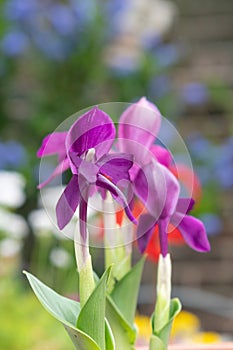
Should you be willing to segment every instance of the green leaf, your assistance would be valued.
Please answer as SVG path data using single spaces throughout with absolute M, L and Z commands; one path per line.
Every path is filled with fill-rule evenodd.
M 114 288 L 111 294 L 112 299 L 117 306 L 120 311 L 129 324 L 133 327 L 136 309 L 137 305 L 138 295 L 141 279 L 142 271 L 144 266 L 145 258 L 143 257 L 121 280 L 116 283 Z
M 170 315 L 168 323 L 158 332 L 157 333 L 154 329 L 154 313 L 152 316 L 152 323 L 153 335 L 151 336 L 150 343 L 150 350 L 163 350 L 167 349 L 172 323 L 174 319 L 178 314 L 181 310 L 181 304 L 179 298 L 175 298 L 171 300 L 170 309 Z
M 158 336 L 152 335 L 150 338 L 150 342 L 149 349 L 152 350 L 166 350 L 166 348 L 164 343 Z
M 105 272 L 87 301 L 82 308 L 79 315 L 77 323 L 77 328 L 90 336 L 97 343 L 101 350 L 105 350 L 105 316 L 106 294 L 106 287 L 110 272 L 112 267 L 110 266 Z
M 112 297 L 107 297 L 106 304 L 106 316 L 112 330 L 113 335 L 115 340 L 115 350 L 132 350 L 134 349 L 134 345 L 136 338 L 136 329 L 132 327 L 131 326 L 125 319 L 111 298 Z
M 78 316 L 80 312 L 80 304 L 77 302 L 64 297 L 60 295 L 44 284 L 39 280 L 28 272 L 24 272 L 27 277 L 32 288 L 38 299 L 47 311 L 54 317 L 63 324 L 75 346 L 76 350 L 101 350 L 94 340 L 92 339 L 86 334 L 76 328 L 76 324 Z
M 105 320 L 105 349 L 108 350 L 115 350 L 115 342 L 113 334 L 110 326 L 108 321 L 107 320 L 106 318 Z

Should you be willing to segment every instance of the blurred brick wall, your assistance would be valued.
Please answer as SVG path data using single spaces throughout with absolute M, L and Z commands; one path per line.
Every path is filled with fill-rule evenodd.
M 187 59 L 178 65 L 172 74 L 174 89 L 180 89 L 185 84 L 191 81 L 206 82 L 212 79 L 223 81 L 228 88 L 228 96 L 233 99 L 233 0 L 174 0 L 179 9 L 180 15 L 177 21 L 173 36 L 174 41 L 184 44 L 189 53 Z M 204 329 L 224 332 L 233 335 L 233 215 L 233 190 L 222 192 L 221 198 L 216 198 L 221 209 L 221 216 L 223 220 L 223 228 L 221 234 L 211 238 L 212 251 L 207 254 L 200 254 L 192 251 L 187 247 L 172 247 L 173 269 L 173 280 L 174 286 L 180 286 L 203 290 L 223 296 L 229 297 L 229 303 L 225 302 L 223 308 L 229 308 L 232 312 L 231 317 L 222 316 L 185 305 L 186 309 L 192 310 L 200 317 Z M 229 115 L 224 109 L 213 108 L 208 110 L 202 109 L 187 110 L 185 117 L 178 119 L 178 128 L 182 135 L 186 135 L 190 130 L 201 132 L 211 140 L 220 140 L 231 135 L 233 128 L 233 115 Z M 147 262 L 144 283 L 148 286 L 155 283 L 155 266 Z M 144 289 L 144 295 L 141 300 L 142 305 L 146 296 L 152 300 L 154 299 L 153 289 Z M 152 311 L 152 305 L 145 305 L 141 307 L 148 313 Z

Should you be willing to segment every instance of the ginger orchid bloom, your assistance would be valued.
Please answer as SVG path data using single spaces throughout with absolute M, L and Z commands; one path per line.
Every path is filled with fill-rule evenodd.
M 134 179 L 141 166 L 149 163 L 151 158 L 150 149 L 154 143 L 157 135 L 159 131 L 161 123 L 161 115 L 157 107 L 146 99 L 147 98 L 143 97 L 138 102 L 133 104 L 128 108 L 124 112 L 121 116 L 119 121 L 118 140 L 118 147 L 121 152 L 125 152 L 134 156 L 134 166 L 130 170 L 131 181 Z
M 41 146 L 37 152 L 37 156 L 40 158 L 47 156 L 53 155 L 57 155 L 58 157 L 58 164 L 57 166 L 49 178 L 42 183 L 38 185 L 39 190 L 40 189 L 47 185 L 50 182 L 57 176 L 61 174 L 66 171 L 69 167 L 69 161 L 66 152 L 65 141 L 68 133 L 66 132 L 54 132 L 54 133 L 47 135 L 43 140 Z
M 79 204 L 83 205 L 88 201 L 90 186 L 93 185 L 109 191 L 120 203 L 124 205 L 126 213 L 132 222 L 134 219 L 127 202 L 126 198 L 117 185 L 121 180 L 129 180 L 129 170 L 133 164 L 133 156 L 121 153 L 109 154 L 108 153 L 115 139 L 115 128 L 113 123 L 109 116 L 101 110 L 95 107 L 79 118 L 72 126 L 67 134 L 66 143 L 66 149 L 70 167 L 72 174 L 72 178 L 66 187 L 57 204 L 56 210 L 58 226 L 61 230 L 67 225 L 73 216 Z M 80 219 L 84 218 L 86 210 L 83 212 Z

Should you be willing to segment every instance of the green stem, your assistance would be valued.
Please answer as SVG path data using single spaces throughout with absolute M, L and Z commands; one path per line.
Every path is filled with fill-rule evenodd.
M 160 254 L 158 265 L 157 286 L 157 297 L 155 307 L 154 332 L 158 332 L 168 323 L 170 315 L 170 311 L 171 289 L 171 263 L 170 254 L 167 254 L 165 258 Z
M 93 274 L 92 261 L 91 256 L 89 252 L 88 238 L 88 234 L 85 222 L 80 218 L 77 224 L 74 237 L 74 242 L 76 261 L 79 274 L 79 291 L 81 308 L 85 304 L 87 300 L 92 293 L 95 287 L 94 277 Z M 81 235 L 81 230 L 83 231 L 85 228 L 85 236 L 82 231 Z

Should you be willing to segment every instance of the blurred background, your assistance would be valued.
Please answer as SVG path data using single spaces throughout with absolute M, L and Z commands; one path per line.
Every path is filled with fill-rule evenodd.
M 227 0 L 114 0 L 43 0 L 0 0 L 0 316 L 0 347 L 5 350 L 69 349 L 73 349 L 63 329 L 45 313 L 30 291 L 21 274 L 23 268 L 28 269 L 59 292 L 71 295 L 77 291 L 77 280 L 72 242 L 61 235 L 51 223 L 43 210 L 37 189 L 39 162 L 35 155 L 44 136 L 54 130 L 62 121 L 75 112 L 94 104 L 113 101 L 133 102 L 144 96 L 156 104 L 164 116 L 174 124 L 185 141 L 191 156 L 194 168 L 200 179 L 202 196 L 195 209 L 195 214 L 204 221 L 213 250 L 207 254 L 198 254 L 183 246 L 172 246 L 174 295 L 181 296 L 185 310 L 195 314 L 198 318 L 192 319 L 186 331 L 189 336 L 191 328 L 217 332 L 221 339 L 231 339 L 233 334 L 233 200 L 233 0 Z M 139 313 L 149 315 L 153 309 L 156 264 L 148 260 L 140 294 Z M 94 253 L 94 262 L 100 272 L 103 267 L 101 260 L 102 252 L 97 249 Z M 188 325 L 190 318 L 184 318 L 183 324 Z M 48 174 L 52 166 L 48 162 Z

